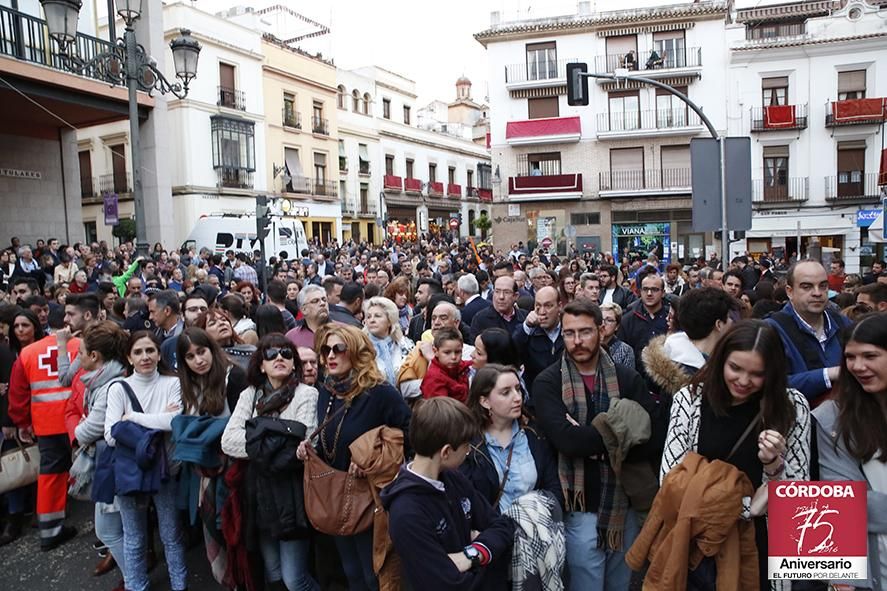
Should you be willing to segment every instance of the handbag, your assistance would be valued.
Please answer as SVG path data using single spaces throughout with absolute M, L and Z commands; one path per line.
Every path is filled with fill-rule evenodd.
M 18 446 L 3 453 L 0 457 L 0 494 L 5 493 L 36 482 L 38 477 L 40 461 L 40 453 L 36 443 L 25 445 L 17 435 L 14 440 Z
M 312 446 L 308 445 L 303 479 L 305 510 L 309 520 L 316 530 L 329 535 L 348 536 L 368 531 L 372 526 L 375 507 L 369 483 L 366 478 L 359 478 L 348 472 L 333 468 L 321 459 Z M 336 416 L 345 410 L 345 405 L 329 416 L 308 438 L 309 441 L 314 439 Z

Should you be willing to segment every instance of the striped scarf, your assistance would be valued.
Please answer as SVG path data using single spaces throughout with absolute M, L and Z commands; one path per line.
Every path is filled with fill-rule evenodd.
M 595 390 L 592 394 L 591 401 L 593 408 L 588 413 L 586 390 L 583 379 L 575 365 L 568 355 L 564 355 L 561 365 L 562 381 L 562 399 L 570 415 L 581 425 L 590 425 L 591 419 L 597 414 L 608 411 L 611 399 L 619 399 L 619 387 L 614 363 L 605 350 L 601 347 L 595 381 Z M 598 548 L 622 551 L 625 521 L 629 503 L 618 476 L 612 469 L 608 461 L 598 461 L 600 476 L 600 504 L 597 510 L 597 534 Z M 558 471 L 567 511 L 585 511 L 585 457 L 570 458 L 559 453 Z

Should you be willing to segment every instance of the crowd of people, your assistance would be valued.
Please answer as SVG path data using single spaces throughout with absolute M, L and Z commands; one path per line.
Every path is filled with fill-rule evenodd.
M 61 245 L 56 238 L 25 246 L 15 237 L 0 257 L 0 412 L 4 454 L 35 444 L 40 453 L 37 483 L 3 491 L 0 545 L 15 544 L 34 525 L 44 552 L 66 543 L 91 543 L 100 556 L 94 575 L 120 571 L 113 589 L 145 591 L 155 564 L 165 564 L 173 591 L 188 588 L 187 548 L 201 543 L 218 588 L 255 590 L 368 589 L 632 589 L 790 589 L 790 584 L 767 579 L 767 483 L 776 480 L 859 480 L 868 483 L 869 579 L 851 583 L 860 589 L 887 589 L 887 272 L 878 260 L 865 275 L 846 275 L 843 262 L 742 257 L 662 264 L 654 255 L 632 260 L 575 252 L 560 256 L 514 244 L 507 250 L 458 241 L 314 246 L 300 253 L 277 253 L 262 270 L 247 253 L 154 249 L 138 257 L 131 243 Z M 65 522 L 69 503 L 94 503 L 94 536 Z M 705 506 L 705 520 L 692 530 L 674 525 Z M 687 552 L 699 539 L 714 547 L 711 553 Z

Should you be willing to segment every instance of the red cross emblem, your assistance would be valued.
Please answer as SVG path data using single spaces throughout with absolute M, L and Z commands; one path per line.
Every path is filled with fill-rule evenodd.
M 38 368 L 45 371 L 49 377 L 54 377 L 58 376 L 58 361 L 57 356 L 58 346 L 50 346 L 44 354 L 38 356 Z

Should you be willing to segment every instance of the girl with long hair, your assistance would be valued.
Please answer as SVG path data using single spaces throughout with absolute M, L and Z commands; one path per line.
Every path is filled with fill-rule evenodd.
M 230 293 L 219 299 L 219 307 L 227 313 L 232 322 L 234 331 L 241 339 L 245 344 L 256 345 L 259 339 L 256 328 L 256 324 L 248 315 L 247 310 L 247 306 L 242 296 L 236 293 Z
M 242 391 L 222 437 L 222 451 L 232 458 L 247 459 L 246 422 L 255 417 L 265 416 L 301 422 L 306 428 L 308 434 L 316 428 L 318 390 L 301 382 L 302 366 L 296 346 L 281 334 L 271 334 L 262 338 L 250 361 L 247 377 L 248 386 Z M 256 532 L 264 565 L 266 588 L 272 591 L 300 591 L 318 588 L 310 574 L 308 565 L 309 543 L 308 538 L 276 539 L 269 524 L 253 522 L 247 524 L 247 532 Z M 248 509 L 244 519 L 255 513 Z M 256 502 L 251 497 L 247 502 Z M 296 485 L 301 486 L 301 478 Z
M 260 340 L 271 334 L 284 334 L 287 332 L 286 327 L 282 313 L 275 305 L 269 304 L 264 304 L 257 307 L 255 313 L 256 332 Z
M 161 362 L 159 337 L 152 331 L 140 330 L 131 334 L 125 351 L 133 372 L 126 380 L 144 412 L 136 412 L 124 387 L 116 382 L 109 388 L 104 430 L 105 441 L 112 446 L 117 445 L 111 430 L 120 421 L 130 421 L 146 428 L 170 432 L 172 419 L 181 412 L 181 386 L 178 377 L 170 373 Z M 125 588 L 130 591 L 145 591 L 149 586 L 147 567 L 148 527 L 148 506 L 140 496 L 118 495 L 116 501 L 120 509 L 124 534 L 124 574 Z M 174 477 L 161 484 L 157 493 L 152 494 L 172 590 L 179 591 L 187 588 L 187 578 L 183 534 L 176 505 L 176 483 Z M 169 449 L 170 438 L 167 434 L 164 438 Z
M 384 297 L 394 303 L 397 309 L 398 315 L 398 322 L 402 331 L 405 333 L 409 330 L 409 324 L 413 314 L 413 309 L 409 302 L 411 293 L 411 289 L 410 280 L 406 277 L 401 275 L 391 281 L 384 291 Z
M 534 490 L 546 490 L 563 506 L 562 492 L 557 469 L 557 459 L 546 440 L 529 427 L 523 403 L 523 391 L 517 370 L 511 366 L 488 363 L 475 374 L 467 403 L 482 431 L 482 436 L 473 442 L 468 456 L 460 469 L 498 512 L 505 512 L 517 498 Z
M 365 433 L 379 426 L 386 426 L 401 429 L 407 442 L 410 411 L 399 392 L 385 380 L 376 363 L 374 348 L 367 335 L 356 328 L 332 322 L 323 326 L 314 337 L 325 379 L 318 389 L 317 422 L 322 425 L 327 417 L 335 416 L 321 432 L 315 445 L 318 455 L 333 468 L 361 475 L 360 470 L 351 461 L 350 444 Z M 335 540 L 350 589 L 355 590 L 377 590 L 378 584 L 373 567 L 373 534 L 371 530 L 351 536 L 336 536 Z M 299 451 L 300 460 L 306 457 L 305 442 Z M 343 406 L 343 412 L 334 415 Z
M 197 319 L 196 326 L 206 331 L 207 335 L 220 346 L 223 351 L 236 363 L 245 370 L 252 355 L 257 350 L 255 346 L 244 343 L 240 336 L 234 330 L 232 321 L 226 312 L 220 308 L 214 306 Z
M 746 475 L 757 492 L 773 480 L 807 480 L 809 476 L 810 409 L 806 399 L 799 391 L 787 387 L 787 364 L 781 339 L 773 327 L 762 321 L 749 320 L 735 323 L 719 341 L 707 362 L 688 385 L 674 396 L 660 474 L 660 481 L 692 451 L 708 459 L 728 462 Z M 754 516 L 761 590 L 771 588 L 767 578 L 767 529 L 765 516 Z M 752 515 L 744 510 L 736 519 L 751 519 Z
M 45 334 L 37 316 L 30 309 L 21 309 L 15 313 L 9 335 L 9 346 L 17 358 L 23 348 L 44 338 Z
M 868 538 L 868 579 L 847 582 L 858 587 L 880 591 L 886 588 L 883 577 L 887 572 L 887 471 L 887 312 L 866 315 L 842 333 L 843 354 L 839 377 L 836 385 L 837 397 L 822 404 L 813 411 L 817 424 L 820 476 L 822 480 L 844 481 L 849 480 L 867 482 Z

